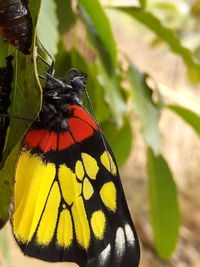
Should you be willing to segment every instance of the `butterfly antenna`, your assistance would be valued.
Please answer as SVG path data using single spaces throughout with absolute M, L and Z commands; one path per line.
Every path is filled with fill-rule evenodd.
M 59 83 L 62 87 L 63 85 L 63 83 L 58 79 L 53 76 L 53 73 L 50 73 L 44 69 L 44 68 L 40 61 L 38 61 L 39 66 L 46 76 L 46 77 L 41 75 L 38 75 L 39 77 L 43 79 L 47 79 L 47 77 L 56 82 Z M 38 53 L 39 58 L 43 60 L 42 61 L 44 60 L 41 56 L 40 57 Z M 68 86 L 71 88 L 71 87 L 69 84 Z
M 63 87 L 64 86 L 63 82 L 62 84 L 62 81 L 56 78 L 52 75 L 45 71 L 44 72 L 46 75 L 47 76 L 53 80 L 54 81 L 58 83 Z M 71 85 L 65 85 L 65 86 L 66 86 L 71 89 L 72 88 Z
M 107 153 L 107 155 L 109 155 L 109 153 L 107 145 L 104 138 L 103 133 L 97 119 L 96 118 L 93 106 L 87 90 L 86 87 L 84 89 L 87 100 L 87 101 L 89 108 L 90 111 L 99 129 L 100 135 L 104 146 Z M 114 170 L 114 167 L 110 157 L 108 156 L 110 167 L 110 170 Z
M 37 60 L 39 66 L 42 71 L 46 74 L 46 71 L 43 66 L 39 60 Z M 46 77 L 42 75 L 39 74 L 38 77 L 44 79 L 42 80 L 46 80 Z M 38 54 L 37 56 L 44 62 L 44 59 Z M 50 66 L 49 63 L 48 65 Z
M 53 66 L 49 64 L 41 55 L 37 53 L 37 57 L 43 61 L 47 66 L 51 68 Z M 39 63 L 39 60 L 38 61 Z
M 46 76 L 47 76 L 58 83 L 59 83 L 63 86 L 62 82 L 60 82 L 60 80 L 55 78 L 52 73 L 50 73 L 44 69 L 44 68 L 40 61 L 38 61 L 39 66 Z M 41 75 L 37 75 L 41 78 L 44 79 L 46 79 L 46 77 Z M 39 58 L 43 60 L 42 61 L 44 60 L 38 53 Z
M 37 60 L 39 66 L 44 73 L 46 72 L 46 71 L 43 66 L 39 60 Z M 39 57 L 44 63 L 44 60 L 38 53 L 37 57 Z M 49 64 L 49 66 L 50 66 L 50 65 Z
M 41 49 L 42 50 L 47 54 L 50 59 L 51 59 L 52 63 L 50 64 L 40 56 L 39 56 L 42 61 L 47 64 L 50 68 L 49 72 L 50 72 L 53 76 L 55 71 L 54 69 L 55 61 L 53 57 L 52 56 L 44 46 L 41 41 L 40 41 L 38 37 L 36 37 L 37 43 L 38 41 L 39 46 Z

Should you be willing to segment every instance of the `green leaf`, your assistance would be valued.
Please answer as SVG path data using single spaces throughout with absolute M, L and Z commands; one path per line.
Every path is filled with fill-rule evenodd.
M 54 0 L 44 0 L 42 1 L 41 2 L 41 8 L 38 21 L 37 34 L 37 35 L 39 39 L 42 43 L 43 45 L 53 57 L 57 54 L 58 49 L 59 37 L 58 29 L 59 23 L 57 15 L 57 9 L 56 4 Z
M 154 103 L 152 99 L 152 90 L 148 86 L 146 82 L 146 74 L 140 72 L 135 66 L 136 65 L 131 64 L 128 69 L 127 76 L 130 81 L 132 86 L 133 100 L 135 110 L 140 120 L 141 125 L 141 129 L 144 139 L 148 146 L 152 148 L 155 154 L 159 154 L 161 151 L 161 135 L 160 130 L 158 124 L 160 116 L 160 110 Z
M 0 169 L 0 229 L 4 226 L 7 221 L 9 217 L 9 209 L 13 192 L 12 193 L 13 187 L 14 177 L 15 165 L 19 151 L 20 147 L 18 144 L 12 151 L 7 158 L 4 167 Z
M 97 74 L 95 68 L 94 68 L 91 66 L 88 70 L 88 77 L 87 86 L 87 90 L 93 106 L 94 108 L 95 116 L 99 123 L 100 123 L 106 120 L 110 117 L 110 110 L 108 105 L 105 101 L 104 96 L 104 89 L 99 82 L 97 78 Z M 88 102 L 86 98 L 84 102 L 90 112 L 90 107 L 87 102 Z
M 107 104 L 104 99 L 104 90 L 95 77 L 91 77 L 90 75 L 90 79 L 89 77 L 87 85 L 87 90 L 93 106 L 94 108 L 95 116 L 98 122 L 101 123 L 106 120 L 110 117 L 110 111 Z M 90 112 L 91 112 L 90 108 L 87 103 L 87 101 L 85 98 L 85 105 Z
M 144 9 L 145 7 L 146 9 L 147 1 L 145 0 L 139 0 L 140 4 L 140 7 Z
M 192 54 L 189 49 L 183 46 L 178 38 L 172 30 L 168 28 L 161 24 L 160 20 L 157 18 L 151 13 L 139 8 L 121 7 L 117 7 L 116 9 L 120 11 L 124 12 L 141 23 L 143 24 L 156 34 L 159 38 L 163 39 L 170 47 L 173 52 L 177 54 L 182 58 L 188 69 L 188 72 L 193 82 L 198 82 L 200 79 L 200 64 L 197 63 L 194 59 Z
M 58 77 L 64 77 L 72 66 L 71 65 L 71 50 L 70 53 L 67 51 L 66 51 L 63 45 L 63 43 L 61 40 L 58 45 L 58 53 L 56 54 L 55 61 L 55 75 Z
M 55 1 L 55 3 L 57 6 L 57 16 L 59 24 L 58 26 L 58 30 L 61 35 L 62 35 L 70 30 L 74 25 L 76 21 L 75 17 L 73 13 L 72 6 L 72 1 L 68 0 L 58 0 L 60 1 Z
M 41 90 L 38 83 L 38 79 L 36 71 L 36 58 L 32 55 L 25 55 L 18 51 L 16 51 L 15 59 L 14 72 L 14 81 L 12 85 L 11 100 L 11 104 L 9 108 L 9 114 L 18 115 L 33 119 L 37 116 L 41 103 Z M 10 123 L 7 134 L 6 141 L 3 153 L 3 158 L 1 162 L 0 179 L 0 228 L 4 225 L 8 218 L 9 214 L 9 206 L 11 201 L 12 191 L 12 186 L 14 179 L 15 164 L 20 147 L 20 142 L 31 123 L 32 122 L 24 120 L 18 119 L 10 119 Z M 29 0 L 29 5 L 33 20 L 34 30 L 35 28 L 37 19 L 37 15 L 39 11 L 40 0 Z
M 99 83 L 104 89 L 105 101 L 108 105 L 111 111 L 112 116 L 118 127 L 122 127 L 124 118 L 124 114 L 126 113 L 127 109 L 127 107 L 122 94 L 123 94 L 123 90 L 120 84 L 120 79 L 118 76 L 114 76 L 110 77 L 107 73 L 103 67 L 101 63 L 96 60 L 95 64 L 97 69 L 97 78 Z
M 113 35 L 109 21 L 103 9 L 98 0 L 93 0 L 91 5 L 91 2 L 87 0 L 79 0 L 80 6 L 80 10 L 83 20 L 86 25 L 91 38 L 93 44 L 97 50 L 99 54 L 103 64 L 108 74 L 111 75 L 115 74 L 117 66 L 118 68 L 117 57 L 116 44 Z
M 179 234 L 180 218 L 180 212 L 177 198 L 177 194 L 176 185 L 173 179 L 172 174 L 165 160 L 162 156 L 155 156 L 152 150 L 149 147 L 147 154 L 147 163 L 148 183 L 148 187 L 150 203 L 150 209 L 152 225 L 156 249 L 160 257 L 164 259 L 168 259 L 170 257 L 176 246 Z
M 166 14 L 170 13 L 173 14 L 177 14 L 175 15 L 180 16 L 180 10 L 175 2 L 174 3 L 168 2 L 155 2 L 151 4 L 151 10 L 153 9 L 160 10 L 162 11 L 163 9 L 166 13 Z
M 42 0 L 29 0 L 28 2 L 28 6 L 31 14 L 33 25 L 33 38 L 35 38 L 36 30 L 36 26 L 38 22 L 38 13 L 41 6 L 41 4 Z
M 86 25 L 92 41 L 94 46 L 97 50 L 100 56 L 96 61 L 96 65 L 98 77 L 97 78 L 100 85 L 104 88 L 105 100 L 108 105 L 115 120 L 119 127 L 122 126 L 124 113 L 126 112 L 126 105 L 122 96 L 123 92 L 120 83 L 119 78 L 117 75 L 118 64 L 117 59 L 116 44 L 114 40 L 109 21 L 105 13 L 98 0 L 94 0 L 91 5 L 90 1 L 84 0 L 79 0 L 80 6 L 80 10 L 83 20 Z
M 68 72 L 71 68 L 76 68 L 80 71 L 86 74 L 88 74 L 88 65 L 83 57 L 77 50 L 73 49 L 69 50 L 71 51 L 66 51 L 62 42 L 60 42 L 59 45 L 58 53 L 56 56 L 55 61 L 55 65 L 56 75 L 62 77 L 66 76 Z
M 200 116 L 192 111 L 186 108 L 180 106 L 174 105 L 168 105 L 167 107 L 178 115 L 187 123 L 193 128 L 196 133 L 200 136 Z
M 35 68 L 32 56 L 26 56 L 20 53 L 16 58 L 15 79 L 15 83 L 12 90 L 11 97 L 11 102 L 12 104 L 9 108 L 9 113 L 14 115 L 23 116 L 26 118 L 34 119 L 37 115 L 41 104 L 41 91 L 39 87 L 35 72 Z M 8 155 L 12 149 L 20 139 L 21 135 L 22 137 L 26 128 L 27 129 L 31 122 L 29 121 L 18 119 L 10 119 L 10 125 L 8 131 L 8 136 L 5 150 L 4 155 Z M 15 132 L 14 137 L 12 136 Z
M 106 137 L 115 155 L 118 165 L 121 166 L 124 164 L 130 154 L 132 146 L 132 138 L 133 140 L 131 126 L 129 121 L 126 121 L 123 126 L 119 129 L 117 128 L 115 123 L 109 120 L 104 122 L 101 126 L 102 131 Z
M 5 65 L 5 59 L 8 55 L 8 45 L 4 40 L 2 36 L 0 36 L 0 67 L 6 66 Z

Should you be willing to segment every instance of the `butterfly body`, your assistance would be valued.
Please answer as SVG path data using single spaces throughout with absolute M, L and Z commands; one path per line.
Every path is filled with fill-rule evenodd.
M 16 167 L 15 198 L 15 209 L 12 220 L 13 232 L 16 240 L 24 254 L 51 262 L 66 261 L 76 262 L 80 267 L 107 267 L 137 267 L 139 263 L 139 245 L 137 237 L 126 202 L 114 156 L 105 138 L 101 132 L 97 123 L 82 105 L 81 96 L 84 90 L 84 77 L 75 76 L 71 79 L 65 80 L 48 80 L 43 92 L 44 99 L 42 109 L 38 118 L 33 124 L 24 139 L 22 151 Z

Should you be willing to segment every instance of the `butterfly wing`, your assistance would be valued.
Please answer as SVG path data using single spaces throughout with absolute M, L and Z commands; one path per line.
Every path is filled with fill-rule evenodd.
M 137 237 L 126 202 L 114 156 L 105 138 L 92 118 L 82 106 L 72 105 L 68 107 L 71 115 L 68 121 L 68 130 L 63 132 L 51 132 L 46 129 L 30 129 L 24 140 L 24 147 L 18 162 L 16 172 L 15 197 L 15 211 L 13 215 L 13 233 L 23 252 L 27 255 L 49 261 L 74 261 L 82 267 L 103 266 L 124 267 L 139 266 L 139 245 Z

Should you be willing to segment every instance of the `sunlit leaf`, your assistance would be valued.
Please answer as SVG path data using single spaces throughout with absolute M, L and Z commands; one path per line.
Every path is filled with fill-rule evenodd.
M 193 110 L 190 110 L 181 106 L 174 105 L 170 105 L 167 107 L 178 115 L 188 124 L 193 128 L 196 133 L 200 136 L 200 116 L 192 111 Z
M 174 3 L 168 2 L 154 2 L 156 3 L 152 3 L 151 8 L 152 10 L 152 8 L 158 10 L 163 10 L 168 13 L 169 12 L 176 14 L 179 14 L 179 10 L 175 2 Z
M 149 12 L 144 10 L 145 9 L 126 7 L 117 7 L 116 9 L 120 11 L 124 12 L 129 15 L 134 19 L 138 21 L 147 27 L 152 31 L 160 38 L 164 40 L 169 46 L 173 52 L 177 54 L 181 57 L 188 68 L 188 72 L 192 81 L 196 82 L 200 80 L 200 64 L 197 63 L 194 59 L 192 54 L 189 49 L 188 49 L 181 44 L 181 42 L 172 30 L 168 28 L 161 24 L 160 20 L 153 15 L 153 14 Z
M 15 162 L 16 162 L 19 151 L 20 146 L 18 144 L 12 151 L 9 155 L 6 160 L 5 165 L 0 171 L 0 229 L 2 228 L 7 221 L 9 217 L 9 209 L 13 192 L 12 191 L 14 175 L 13 176 L 15 169 Z
M 147 154 L 147 164 L 148 182 L 148 186 L 150 205 L 150 212 L 155 243 L 156 249 L 160 257 L 164 259 L 168 259 L 171 255 L 175 248 L 178 240 L 180 221 L 180 212 L 177 198 L 177 194 L 176 185 L 173 179 L 172 174 L 166 161 L 161 155 L 155 156 L 153 152 L 149 147 Z
M 91 2 L 87 0 L 79 0 L 80 6 L 80 10 L 83 20 L 86 25 L 91 38 L 93 44 L 97 50 L 99 54 L 105 68 L 107 72 L 111 75 L 115 74 L 117 66 L 118 66 L 117 61 L 117 54 L 115 41 L 113 35 L 109 21 L 103 9 L 98 0 L 93 0 L 91 5 Z
M 139 0 L 140 4 L 141 9 L 142 8 L 145 8 L 147 3 L 146 2 L 148 1 L 144 0 Z
M 100 123 L 108 119 L 110 116 L 111 111 L 110 111 L 108 103 L 106 103 L 104 93 L 105 95 L 104 89 L 99 82 L 96 68 L 92 65 L 88 70 L 88 76 L 87 89 L 89 96 L 91 100 L 91 103 L 93 106 L 95 114 L 94 114 L 98 121 Z M 88 102 L 85 98 L 85 104 L 91 112 L 91 108 L 88 104 Z
M 105 97 L 104 98 L 109 107 L 110 108 L 113 119 L 120 128 L 123 124 L 123 120 L 125 114 L 127 110 L 127 106 L 122 94 L 123 92 L 122 88 L 120 84 L 120 81 L 118 76 L 114 76 L 110 77 L 105 70 L 100 62 L 96 61 L 97 73 L 97 78 L 99 83 L 104 89 L 104 93 Z
M 161 135 L 160 130 L 158 124 L 160 115 L 160 111 L 158 107 L 154 103 L 152 99 L 152 90 L 148 86 L 146 82 L 146 75 L 138 70 L 135 65 L 131 64 L 127 72 L 127 76 L 130 81 L 132 86 L 133 100 L 134 107 L 137 114 L 140 120 L 141 126 L 141 131 L 143 135 L 145 141 L 153 150 L 155 154 L 159 154 L 161 151 Z
M 59 23 L 57 15 L 57 9 L 56 4 L 54 0 L 50 0 L 46 1 L 44 0 L 42 1 L 41 2 L 41 9 L 39 15 L 37 30 L 37 35 L 39 39 L 42 43 L 43 45 L 48 51 L 51 55 L 51 56 L 55 56 L 57 52 L 58 49 L 59 37 L 60 39 L 58 29 Z
M 58 25 L 58 30 L 61 35 L 65 33 L 70 30 L 75 23 L 76 21 L 75 17 L 73 13 L 72 6 L 72 1 L 68 0 L 58 0 L 60 1 L 55 1 L 55 3 L 57 6 L 57 16 L 59 24 Z
M 108 104 L 115 121 L 117 122 L 118 126 L 122 126 L 124 113 L 126 112 L 126 106 L 124 100 L 122 96 L 122 90 L 117 73 L 118 67 L 117 59 L 116 46 L 111 29 L 110 24 L 106 15 L 98 0 L 94 0 L 92 4 L 86 0 L 79 0 L 80 6 L 80 10 L 83 20 L 86 25 L 93 44 L 97 50 L 100 56 L 100 60 L 96 60 L 97 74 L 97 78 L 99 83 L 104 89 L 105 100 L 107 104 Z

